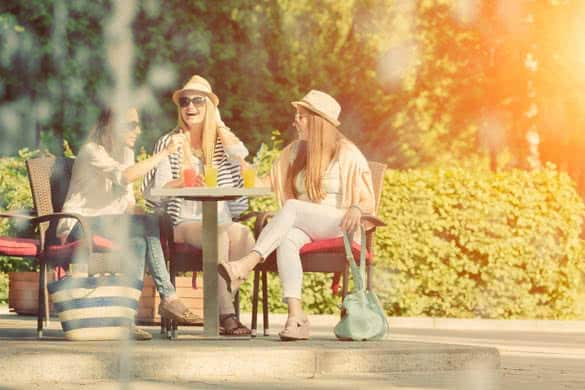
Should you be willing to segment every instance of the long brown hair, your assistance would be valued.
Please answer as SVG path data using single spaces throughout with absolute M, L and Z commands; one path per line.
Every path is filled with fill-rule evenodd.
M 115 140 L 114 139 L 114 112 L 109 108 L 102 108 L 98 116 L 96 123 L 89 133 L 88 140 L 104 147 L 109 154 L 112 155 L 116 154 L 114 149 L 117 149 Z
M 202 138 L 201 142 L 203 154 L 203 161 L 204 165 L 211 165 L 215 148 L 215 145 L 217 137 L 217 130 L 218 124 L 216 112 L 216 108 L 209 98 L 205 97 L 205 104 L 206 110 L 203 125 Z M 178 127 L 187 132 L 189 128 L 183 120 L 181 113 L 181 109 L 178 105 Z
M 326 167 L 324 164 L 324 153 L 331 153 L 331 159 L 335 158 L 338 150 L 339 140 L 344 137 L 335 126 L 323 118 L 309 111 L 305 111 L 308 118 L 307 128 L 308 132 L 306 141 L 299 141 L 296 156 L 291 167 L 287 172 L 287 176 L 285 179 L 285 188 L 297 198 L 299 194 L 296 190 L 295 183 L 298 174 L 305 169 L 305 186 L 309 199 L 314 202 L 317 202 L 324 199 L 326 194 L 321 185 L 322 176 Z

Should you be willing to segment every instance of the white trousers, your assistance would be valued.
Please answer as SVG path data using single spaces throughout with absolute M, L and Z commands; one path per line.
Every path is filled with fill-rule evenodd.
M 286 201 L 283 207 L 270 221 L 262 231 L 253 249 L 265 258 L 275 250 L 277 251 L 277 260 L 278 270 L 282 285 L 284 298 L 301 298 L 302 280 L 303 274 L 299 251 L 304 245 L 312 241 L 317 240 L 338 237 L 343 234 L 340 225 L 342 219 L 345 214 L 344 210 L 329 206 L 294 199 Z

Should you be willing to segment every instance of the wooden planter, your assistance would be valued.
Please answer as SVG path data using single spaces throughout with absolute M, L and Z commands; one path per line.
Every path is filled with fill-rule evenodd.
M 9 310 L 21 315 L 37 315 L 38 307 L 38 292 L 39 276 L 38 272 L 9 272 L 9 287 L 8 302 Z M 48 273 L 48 282 L 52 281 L 53 277 L 52 273 Z
M 146 276 L 144 280 L 144 287 L 139 301 L 139 305 L 136 322 L 140 324 L 155 324 L 160 323 L 160 317 L 158 313 L 158 306 L 160 303 L 160 298 L 153 281 L 150 276 Z M 195 313 L 203 317 L 203 287 L 202 278 L 198 278 L 197 283 L 197 289 L 192 288 L 192 277 L 176 277 L 175 281 L 176 285 L 177 295 L 188 308 Z
M 36 315 L 38 308 L 38 272 L 11 272 L 9 275 L 9 286 L 8 305 L 10 310 L 20 315 Z M 160 298 L 151 277 L 147 275 L 144 280 L 144 287 L 140 298 L 136 322 L 143 324 L 153 324 L 160 323 L 160 318 L 158 314 L 158 306 L 160 302 Z M 201 278 L 198 279 L 198 288 L 193 290 L 191 277 L 176 277 L 177 292 L 178 296 L 188 308 L 198 315 L 203 316 L 203 288 Z M 52 273 L 49 273 L 49 281 L 52 281 Z

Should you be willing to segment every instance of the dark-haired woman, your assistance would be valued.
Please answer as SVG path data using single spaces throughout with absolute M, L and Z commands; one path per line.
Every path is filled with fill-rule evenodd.
M 153 215 L 135 214 L 135 201 L 132 184 L 143 177 L 146 173 L 178 148 L 185 138 L 181 135 L 174 135 L 165 149 L 142 161 L 135 163 L 133 148 L 141 131 L 138 112 L 132 108 L 116 117 L 110 109 L 104 109 L 100 114 L 96 125 L 92 130 L 88 140 L 81 148 L 75 160 L 70 184 L 63 211 L 77 213 L 85 217 L 92 229 L 92 233 L 110 240 L 128 256 L 123 261 L 124 272 L 135 276 L 139 279 L 143 278 L 145 263 L 147 264 L 161 298 L 159 310 L 165 316 L 186 324 L 202 324 L 202 319 L 190 310 L 178 299 L 167 270 L 161 245 L 158 218 Z M 57 226 L 56 236 L 65 242 L 77 240 L 81 237 L 80 228 L 73 219 L 62 219 Z M 147 334 L 137 334 L 138 338 L 148 338 Z

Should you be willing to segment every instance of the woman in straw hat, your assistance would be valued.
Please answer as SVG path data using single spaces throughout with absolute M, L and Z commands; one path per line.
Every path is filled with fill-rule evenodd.
M 302 270 L 299 251 L 306 244 L 314 240 L 341 236 L 343 231 L 354 231 L 359 225 L 362 213 L 371 213 L 374 209 L 374 192 L 368 163 L 357 147 L 338 131 L 341 107 L 333 97 L 321 91 L 311 90 L 303 99 L 292 103 L 296 110 L 293 126 L 298 130 L 298 139 L 286 147 L 273 165 L 270 177 L 272 187 L 282 208 L 265 227 L 249 254 L 238 261 L 220 265 L 220 273 L 230 284 L 230 288 L 235 288 L 245 280 L 249 272 L 276 249 L 279 274 L 282 282 L 284 298 L 288 306 L 288 318 L 284 328 L 279 334 L 282 340 L 309 339 L 309 323 L 301 305 Z
M 113 242 L 130 257 L 122 264 L 126 267 L 125 272 L 139 279 L 143 279 L 145 262 L 149 268 L 161 298 L 160 310 L 169 313 L 180 323 L 189 324 L 202 324 L 202 318 L 189 310 L 178 298 L 167 271 L 161 245 L 158 218 L 151 215 L 135 215 L 135 201 L 132 183 L 143 177 L 146 173 L 169 155 L 175 152 L 184 137 L 180 135 L 172 137 L 164 148 L 149 158 L 135 163 L 133 148 L 137 138 L 141 132 L 137 109 L 131 108 L 121 117 L 116 117 L 111 109 L 103 109 L 99 115 L 97 123 L 90 134 L 89 139 L 81 148 L 75 160 L 68 192 L 63 208 L 63 212 L 76 213 L 85 216 L 92 232 Z M 50 237 L 57 237 L 63 242 L 77 241 L 83 236 L 79 224 L 73 219 L 66 218 L 59 221 L 55 231 L 51 229 Z M 151 339 L 150 334 L 135 327 L 134 336 L 138 339 Z
M 176 153 L 171 154 L 146 176 L 142 186 L 147 200 L 154 206 L 160 200 L 149 195 L 150 188 L 160 187 L 182 187 L 186 185 L 203 185 L 203 172 L 211 166 L 217 169 L 217 185 L 221 187 L 242 187 L 242 180 L 240 170 L 248 151 L 244 145 L 221 120 L 218 109 L 219 99 L 213 92 L 209 83 L 203 77 L 195 75 L 184 86 L 173 93 L 172 98 L 177 106 L 178 116 L 178 125 L 158 140 L 155 146 L 155 152 L 165 148 L 172 135 L 181 133 L 186 136 L 187 141 L 184 147 L 180 147 Z M 248 208 L 247 198 L 243 197 L 234 201 L 218 202 L 219 242 L 219 263 L 236 260 L 248 252 L 255 242 L 250 228 L 232 221 Z M 175 241 L 201 247 L 202 239 L 202 202 L 173 198 L 166 203 L 166 211 L 173 221 Z M 248 335 L 251 331 L 236 318 L 233 300 L 235 291 L 230 292 L 224 280 L 220 278 L 218 288 L 220 320 L 220 332 L 224 335 Z M 185 170 L 193 170 L 198 173 L 190 183 L 186 183 Z

